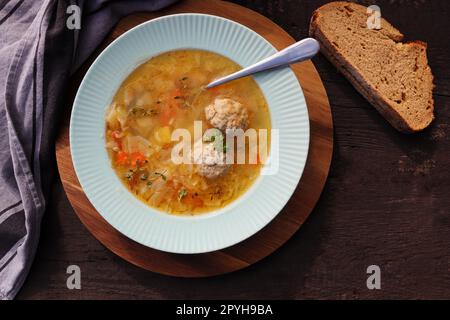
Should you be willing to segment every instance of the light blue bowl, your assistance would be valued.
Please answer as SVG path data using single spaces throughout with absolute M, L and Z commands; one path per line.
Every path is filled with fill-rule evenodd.
M 178 14 L 155 19 L 142 24 L 126 32 L 107 47 L 94 62 L 84 77 L 75 99 L 70 122 L 70 143 L 73 162 L 78 178 L 85 193 L 95 208 L 114 228 L 135 241 L 152 248 L 173 253 L 202 253 L 221 249 L 235 244 L 253 235 L 266 225 L 279 213 L 291 196 L 299 181 L 305 165 L 309 143 L 309 121 L 305 100 L 298 81 L 291 69 L 287 68 L 259 74 L 255 78 L 268 102 L 273 128 L 279 130 L 279 156 L 277 174 L 260 176 L 251 188 L 238 199 L 222 209 L 198 216 L 188 217 L 170 215 L 151 208 L 133 196 L 121 183 L 112 168 L 105 147 L 105 111 L 123 80 L 141 63 L 162 52 L 185 48 L 209 50 L 230 58 L 242 66 L 247 66 L 277 52 L 271 44 L 252 30 L 235 22 L 220 17 L 200 14 Z M 274 150 L 278 145 L 272 137 L 270 160 L 275 159 Z

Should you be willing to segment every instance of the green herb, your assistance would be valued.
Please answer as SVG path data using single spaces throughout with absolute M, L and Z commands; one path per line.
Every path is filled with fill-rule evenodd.
M 184 81 L 188 79 L 188 77 L 186 76 L 184 77 L 180 80 Z
M 178 199 L 181 201 L 184 197 L 188 195 L 188 191 L 187 190 L 183 188 L 184 189 L 181 189 L 178 193 Z
M 175 96 L 174 99 L 181 99 L 181 97 L 179 96 Z
M 203 139 L 204 142 L 213 142 L 215 140 L 215 136 L 213 135 L 209 136 L 204 136 Z
M 165 182 L 167 179 L 166 175 L 163 173 L 158 172 L 154 172 L 154 175 L 160 176 Z
M 214 142 L 214 145 L 215 149 L 224 153 L 226 152 L 227 148 L 226 143 L 224 139 L 223 134 L 217 129 L 215 129 L 214 132 L 209 135 L 205 134 L 203 137 L 203 141 L 206 142 Z
M 203 141 L 206 142 L 223 141 L 223 136 L 221 132 L 218 129 L 214 128 L 209 130 L 203 135 Z
M 144 181 L 148 180 L 146 184 L 148 188 L 150 188 L 155 180 L 157 180 L 160 176 L 165 182 L 167 179 L 166 174 L 158 172 L 154 172 L 150 178 L 147 173 L 142 173 L 140 176 L 140 180 Z
M 226 153 L 227 149 L 227 146 L 225 142 L 223 141 L 221 141 L 217 140 L 216 142 L 215 140 L 215 144 L 214 148 L 218 151 L 224 153 Z
M 132 108 L 129 111 L 129 115 L 135 116 L 137 117 L 154 116 L 158 114 L 160 112 L 156 109 L 151 109 L 153 108 L 147 109 L 143 107 L 137 106 Z
M 132 180 L 134 176 L 134 173 L 131 169 L 130 171 L 125 173 L 124 175 L 126 179 L 130 181 L 131 180 Z
M 183 106 L 184 108 L 188 108 L 191 107 L 191 103 L 186 100 L 185 99 Z

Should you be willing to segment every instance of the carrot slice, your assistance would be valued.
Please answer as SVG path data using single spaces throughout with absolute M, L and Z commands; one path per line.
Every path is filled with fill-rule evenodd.
M 179 98 L 183 98 L 183 96 L 184 96 L 182 91 L 178 88 L 177 88 L 173 90 L 172 89 L 170 96 L 170 98 L 177 100 L 175 99 Z
M 204 203 L 202 199 L 200 197 L 192 195 L 188 195 L 183 199 L 185 202 L 186 203 L 193 207 L 191 208 L 203 207 Z
M 117 130 L 115 130 L 111 132 L 111 136 L 115 139 L 119 139 L 120 137 L 120 132 Z
M 115 130 L 111 132 L 111 136 L 118 146 L 120 150 L 121 148 L 122 150 L 122 140 L 120 136 L 121 135 L 120 131 L 116 130 Z
M 125 165 L 129 164 L 129 158 L 127 153 L 123 151 L 119 151 L 116 156 L 116 163 L 120 165 Z
M 145 159 L 145 157 L 142 153 L 138 152 L 134 152 L 130 154 L 131 164 L 134 166 L 138 166 L 140 164 L 144 163 Z

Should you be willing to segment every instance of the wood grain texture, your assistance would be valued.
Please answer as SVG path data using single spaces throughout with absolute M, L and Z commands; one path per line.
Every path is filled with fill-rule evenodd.
M 106 249 L 86 230 L 72 210 L 59 181 L 55 181 L 50 207 L 44 218 L 40 244 L 32 270 L 18 298 L 25 299 L 57 298 L 72 299 L 158 299 L 256 298 L 277 299 L 414 299 L 450 298 L 450 73 L 450 44 L 447 33 L 450 28 L 450 2 L 446 0 L 365 0 L 358 3 L 379 5 L 383 15 L 404 33 L 408 39 L 419 39 L 428 43 L 428 58 L 435 77 L 435 91 L 436 119 L 426 131 L 418 135 L 406 136 L 396 132 L 323 56 L 319 55 L 313 61 L 325 85 L 333 113 L 334 133 L 333 158 L 326 186 L 314 210 L 302 227 L 288 242 L 270 256 L 243 270 L 222 276 L 200 279 L 184 279 L 162 276 L 134 267 Z M 273 1 L 252 0 L 233 0 L 238 3 L 265 15 L 299 40 L 307 36 L 310 14 L 328 0 Z M 82 272 L 82 290 L 66 290 L 66 267 L 71 264 L 80 265 Z M 366 267 L 372 264 L 379 264 L 382 274 L 382 290 L 368 290 L 366 286 Z
M 118 232 L 104 220 L 91 204 L 84 193 L 77 179 L 72 163 L 69 144 L 69 127 L 67 114 L 56 143 L 56 151 L 59 173 L 68 198 L 81 221 L 98 240 L 112 251 L 124 259 L 145 269 L 167 275 L 182 277 L 201 277 L 217 275 L 242 269 L 264 258 L 280 247 L 298 230 L 312 210 L 318 199 L 325 183 L 331 161 L 333 138 L 331 112 L 325 90 L 312 63 L 308 61 L 294 66 L 294 71 L 301 83 L 308 105 L 311 122 L 311 135 L 310 152 L 302 179 L 292 199 L 279 215 L 264 229 L 248 239 L 232 247 L 210 253 L 191 255 L 183 255 L 167 253 L 151 249 L 131 240 Z M 239 22 L 251 28 L 263 36 L 279 49 L 286 47 L 295 41 L 286 32 L 269 20 L 255 12 L 230 3 L 218 1 L 209 1 L 207 5 L 199 1 L 185 1 L 167 10 L 156 13 L 141 13 L 126 17 L 115 27 L 105 44 L 140 23 L 162 15 L 187 12 L 199 12 L 223 16 Z M 74 91 L 79 86 L 78 78 L 72 86 Z M 69 108 L 72 103 L 69 99 Z

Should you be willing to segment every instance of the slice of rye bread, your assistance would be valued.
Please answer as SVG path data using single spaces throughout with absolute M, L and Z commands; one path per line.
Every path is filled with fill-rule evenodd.
M 367 24 L 368 15 L 366 7 L 353 3 L 337 1 L 329 3 L 317 9 L 313 14 L 310 25 L 310 35 L 318 40 L 321 45 L 321 51 L 371 104 L 379 111 L 390 124 L 400 131 L 410 133 L 421 131 L 429 125 L 433 119 L 434 102 L 432 97 L 433 83 L 433 76 L 427 60 L 425 43 L 418 41 L 402 43 L 403 34 L 385 20 L 381 20 L 381 29 L 368 29 Z

